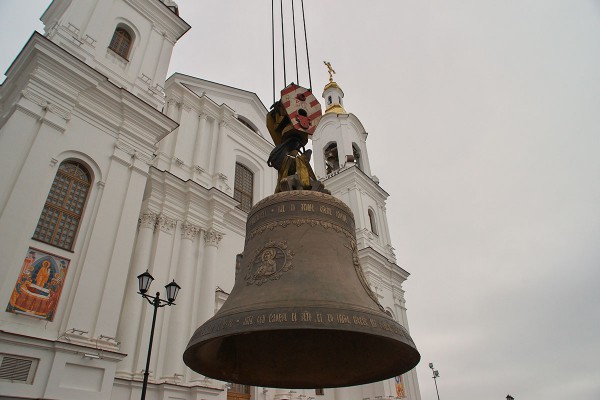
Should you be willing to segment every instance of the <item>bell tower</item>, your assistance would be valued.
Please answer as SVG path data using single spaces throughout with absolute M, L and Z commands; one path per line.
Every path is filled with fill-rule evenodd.
M 339 85 L 333 79 L 334 72 L 330 63 L 325 62 L 330 74 L 329 80 L 322 93 L 326 105 L 325 112 L 312 138 L 315 164 L 315 173 L 318 178 L 325 178 L 347 167 L 354 166 L 370 177 L 370 168 L 366 146 L 367 133 L 358 118 L 345 110 L 343 103 L 344 93 Z
M 357 245 L 361 265 L 370 287 L 387 313 L 408 329 L 408 322 L 405 305 L 403 283 L 410 274 L 396 263 L 396 256 L 391 240 L 386 212 L 386 202 L 389 195 L 379 184 L 379 179 L 371 173 L 366 143 L 368 134 L 359 119 L 353 114 L 346 111 L 343 102 L 344 94 L 340 86 L 333 79 L 334 71 L 330 63 L 325 62 L 329 73 L 329 82 L 325 85 L 322 96 L 325 102 L 325 111 L 312 137 L 314 168 L 317 178 L 322 181 L 331 194 L 345 202 L 351 209 L 355 217 Z M 410 400 L 421 400 L 416 372 L 414 369 L 394 379 L 368 385 L 374 397 L 405 397 Z M 359 394 L 343 392 L 355 390 L 353 388 L 335 389 L 336 399 L 352 397 L 360 398 Z
M 175 43 L 190 27 L 179 15 L 179 9 L 173 0 L 92 0 L 88 1 L 54 0 L 42 16 L 46 37 L 103 74 L 114 84 L 127 90 L 158 109 L 162 109 L 164 102 L 164 88 L 168 66 Z

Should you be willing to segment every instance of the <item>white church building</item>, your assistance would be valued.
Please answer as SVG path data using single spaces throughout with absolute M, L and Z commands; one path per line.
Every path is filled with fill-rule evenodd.
M 0 399 L 131 400 L 140 398 L 153 309 L 137 292 L 137 276 L 147 270 L 155 277 L 154 292 L 174 279 L 182 288 L 174 306 L 159 309 L 149 371 L 148 400 L 356 400 L 397 399 L 421 400 L 415 370 L 386 381 L 346 388 L 296 390 L 250 387 L 218 381 L 197 374 L 183 364 L 182 354 L 192 333 L 224 303 L 234 283 L 236 255 L 243 250 L 247 212 L 253 204 L 274 192 L 278 172 L 265 164 L 273 145 L 265 126 L 266 108 L 255 93 L 177 73 L 166 79 L 171 53 L 178 39 L 190 28 L 176 4 L 169 0 L 54 0 L 42 16 L 44 35 L 34 33 L 10 67 L 0 90 L 0 249 L 2 255 L 0 293 Z M 357 117 L 344 109 L 342 89 L 331 80 L 323 91 L 325 113 L 313 137 L 313 170 L 331 192 L 354 211 L 360 260 L 370 285 L 389 314 L 408 329 L 403 284 L 410 274 L 397 265 L 386 219 L 386 194 L 370 170 L 365 129 Z

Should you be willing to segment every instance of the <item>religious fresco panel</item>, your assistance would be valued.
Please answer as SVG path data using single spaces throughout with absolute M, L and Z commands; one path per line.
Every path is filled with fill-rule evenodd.
M 406 397 L 406 395 L 403 381 L 403 377 L 401 375 L 395 377 L 396 396 L 397 398 L 401 398 Z
M 61 257 L 41 250 L 30 247 L 24 260 L 20 274 L 15 286 L 6 310 L 8 312 L 33 316 L 50 321 L 54 319 L 55 314 L 70 260 Z

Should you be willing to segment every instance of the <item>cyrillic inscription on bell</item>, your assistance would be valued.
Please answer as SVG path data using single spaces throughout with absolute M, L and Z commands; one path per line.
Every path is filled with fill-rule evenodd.
M 244 256 L 237 268 L 235 284 L 229 298 L 215 316 L 199 327 L 191 339 L 183 357 L 189 367 L 203 375 L 224 381 L 256 386 L 290 388 L 315 388 L 349 386 L 377 381 L 399 375 L 415 367 L 420 358 L 412 339 L 404 328 L 384 312 L 368 285 L 359 262 L 352 211 L 342 202 L 329 194 L 316 191 L 292 190 L 271 195 L 254 206 L 248 216 Z

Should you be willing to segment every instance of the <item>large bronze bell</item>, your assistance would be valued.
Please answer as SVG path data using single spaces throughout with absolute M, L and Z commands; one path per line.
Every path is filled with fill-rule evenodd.
M 242 261 L 237 266 L 235 284 L 228 299 L 214 317 L 198 328 L 192 337 L 183 356 L 184 362 L 192 369 L 203 375 L 224 381 L 256 386 L 288 388 L 316 388 L 348 386 L 373 382 L 399 375 L 415 367 L 421 358 L 411 338 L 405 329 L 383 311 L 367 282 L 360 266 L 356 244 L 354 219 L 351 210 L 341 201 L 328 194 L 314 191 L 296 190 L 271 195 L 254 206 L 248 216 L 245 247 Z

